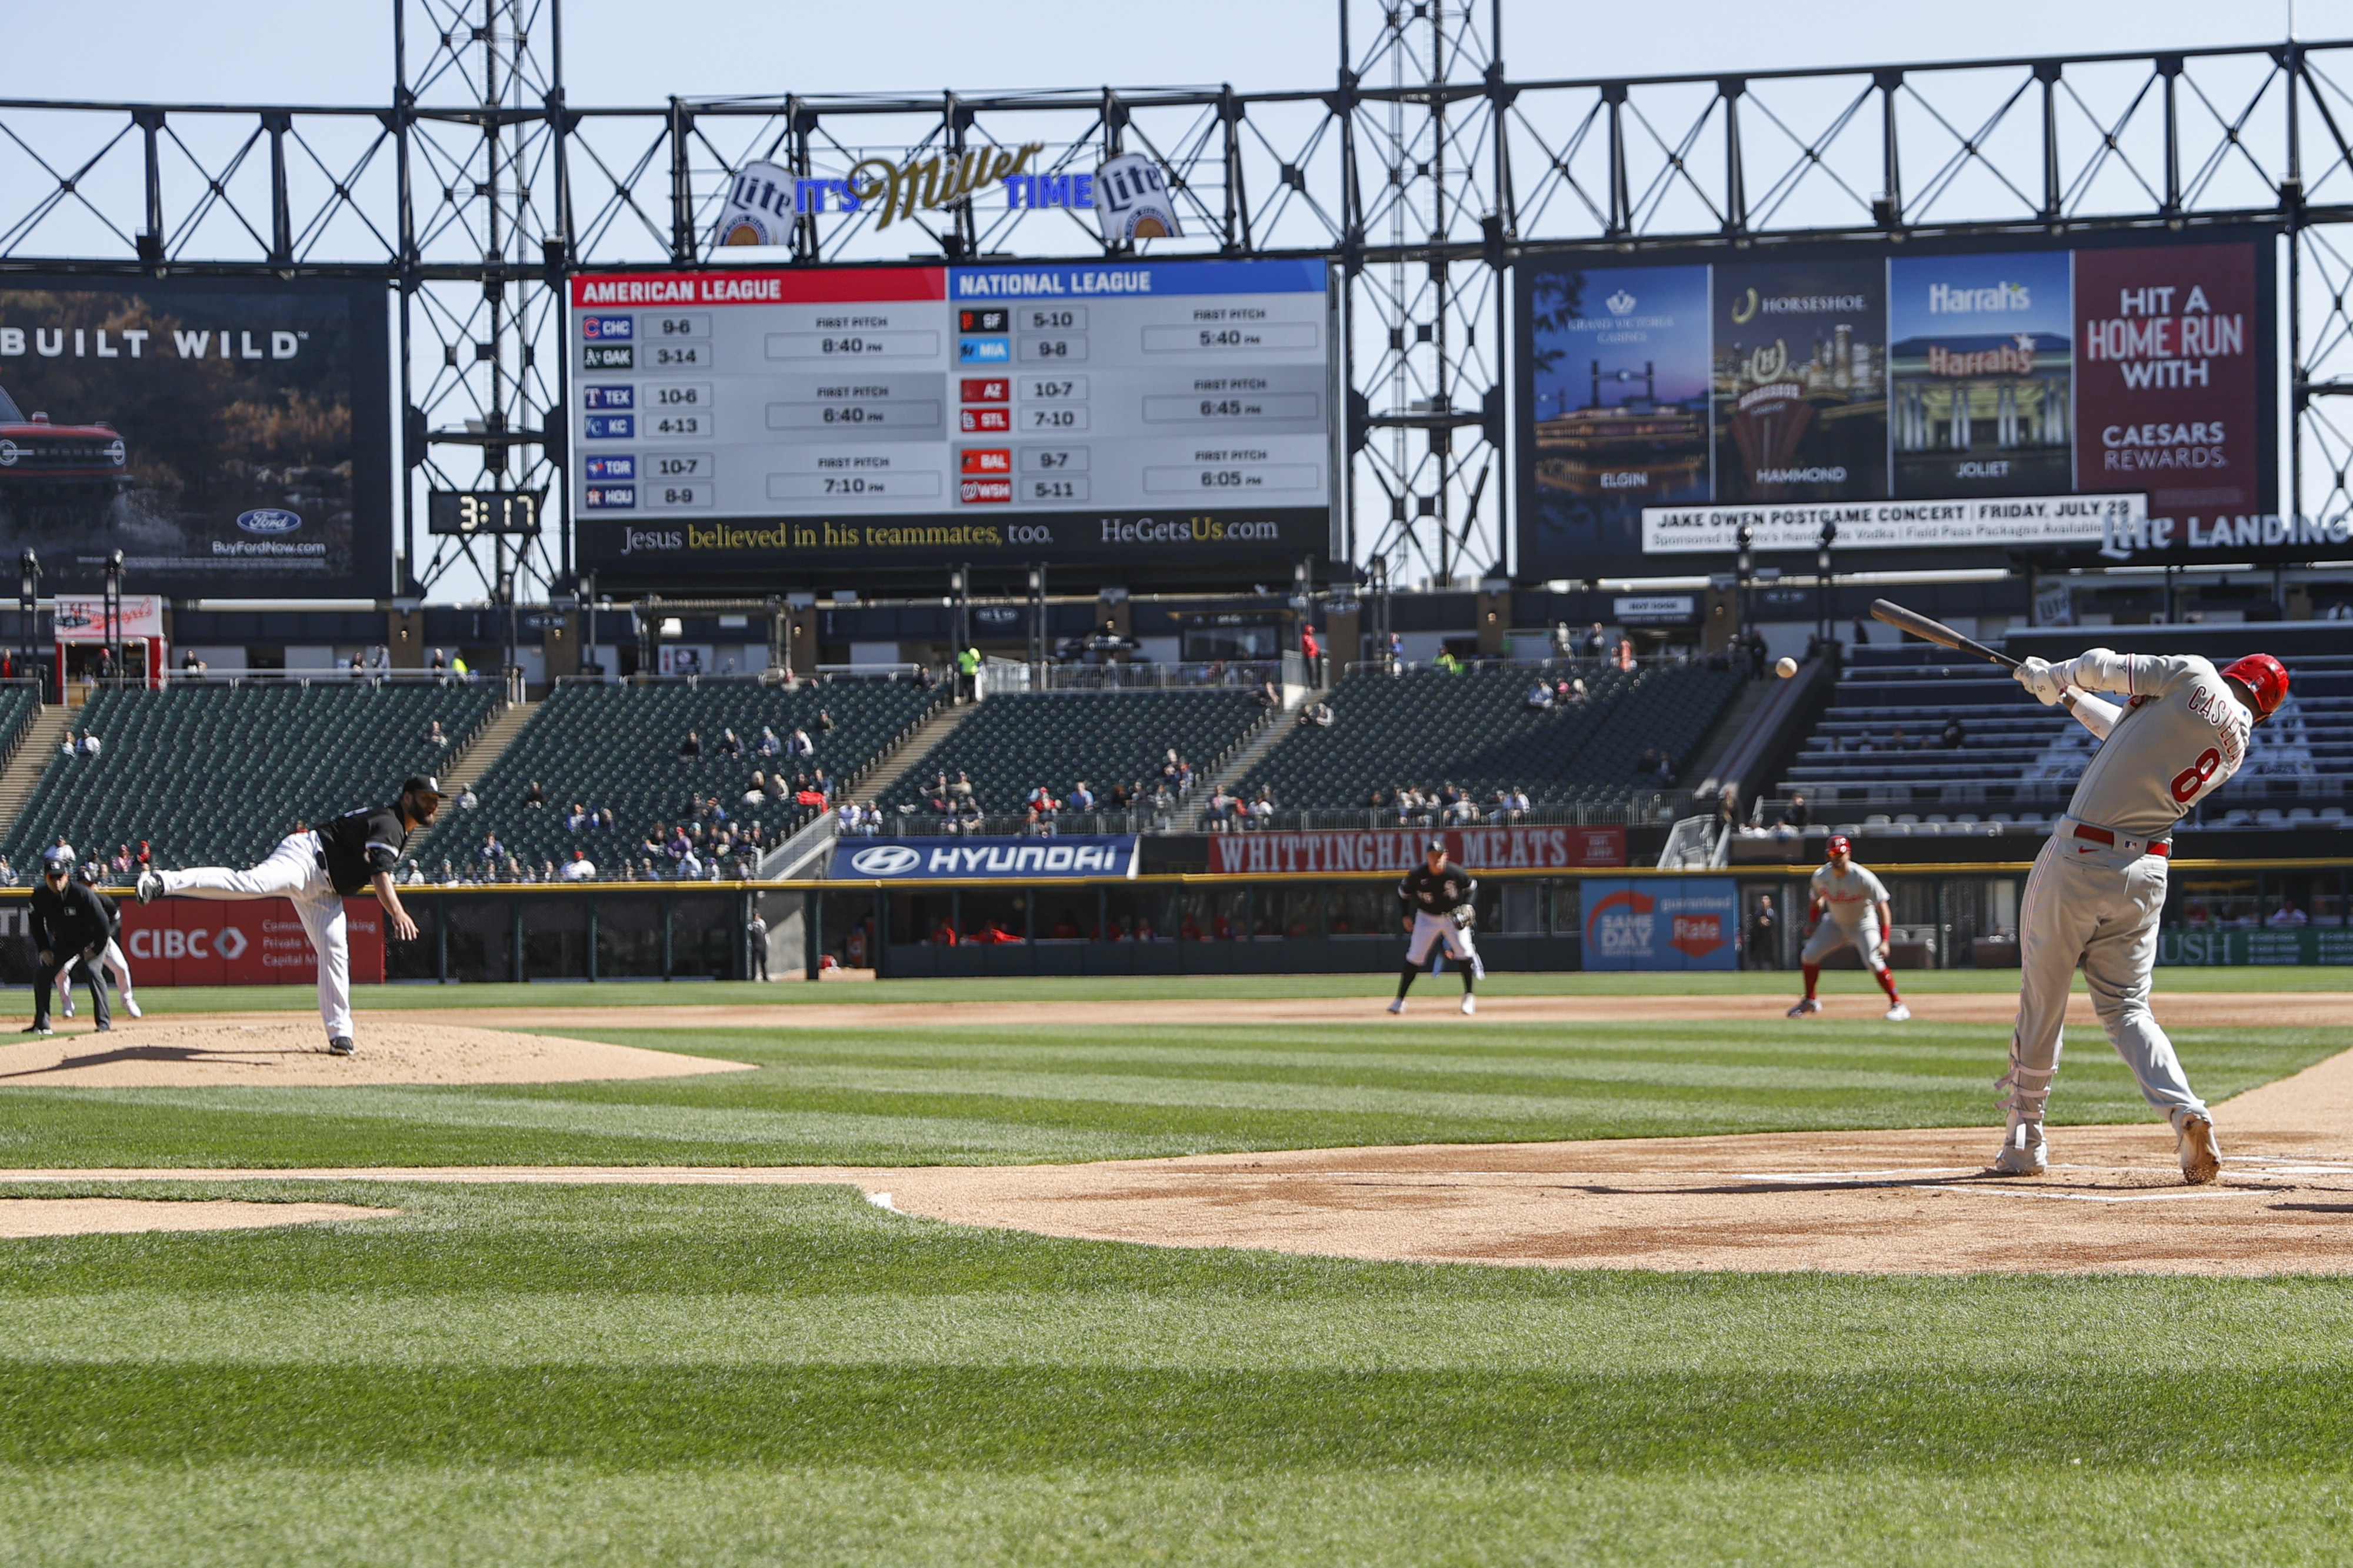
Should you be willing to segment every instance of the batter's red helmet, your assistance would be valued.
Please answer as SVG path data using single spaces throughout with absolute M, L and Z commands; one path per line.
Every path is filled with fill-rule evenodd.
M 2257 721 L 2269 718 L 2287 696 L 2290 684 L 2288 672 L 2275 658 L 2267 654 L 2256 653 L 2242 657 L 2220 672 L 2227 679 L 2237 681 L 2246 689 L 2254 700 Z
M 1852 854 L 1852 842 L 1848 836 L 1841 834 L 1834 834 L 1828 838 L 1826 845 L 1826 854 L 1833 858 L 1843 853 Z

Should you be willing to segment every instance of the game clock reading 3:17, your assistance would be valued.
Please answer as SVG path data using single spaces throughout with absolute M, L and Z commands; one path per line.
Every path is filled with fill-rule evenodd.
M 541 493 L 509 491 L 454 491 L 438 489 L 428 492 L 427 522 L 430 535 L 533 535 L 540 532 Z
M 1315 261 L 1125 263 L 589 276 L 573 280 L 575 503 L 581 564 L 625 578 L 686 577 L 721 569 L 988 561 L 1286 561 L 1332 549 L 1335 466 L 1334 319 L 1328 268 Z

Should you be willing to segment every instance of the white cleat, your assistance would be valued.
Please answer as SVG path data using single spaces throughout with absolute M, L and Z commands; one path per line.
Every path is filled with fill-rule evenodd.
M 1808 997 L 1803 999 L 1788 1010 L 1787 1016 L 1793 1017 L 1799 1017 L 1821 1012 L 1821 1005 L 1816 998 Z
M 69 999 L 64 1002 L 59 1011 L 61 1016 L 69 1019 L 75 1017 L 75 1009 L 72 1002 Z
M 2221 1157 L 2211 1121 L 2208 1117 L 2192 1112 L 2178 1116 L 2176 1126 L 2180 1168 L 2188 1184 L 2208 1184 L 2217 1181 L 2221 1173 Z
M 123 1003 L 125 1009 L 132 1018 L 139 1018 L 143 1016 L 142 1011 L 135 1000 L 126 997 Z
M 1465 994 L 1461 1000 L 1460 1011 L 1465 1016 L 1473 1016 L 1477 1012 L 1475 994 Z
M 1388 1005 L 1387 1011 L 1393 1015 L 1401 1015 L 1405 1010 L 1406 1003 L 1405 998 L 1399 997 L 1393 1000 Z
M 164 892 L 163 879 L 160 873 L 151 868 L 139 876 L 136 884 L 136 893 L 142 904 L 151 902 Z
M 2041 1175 L 2047 1172 L 2047 1146 L 2041 1122 L 2013 1121 L 2004 1144 L 1992 1164 L 1994 1173 L 2006 1175 Z
M 1912 1015 L 1908 1006 L 1899 1002 L 1887 1010 L 1884 1016 L 1887 1021 L 1899 1023 L 1911 1020 Z

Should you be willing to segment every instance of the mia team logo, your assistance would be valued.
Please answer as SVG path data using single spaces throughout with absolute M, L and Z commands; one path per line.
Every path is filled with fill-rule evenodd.
M 260 536 L 280 536 L 299 531 L 302 525 L 302 520 L 298 514 L 283 509 L 266 508 L 246 510 L 236 519 L 237 528 L 246 532 Z
M 860 850 L 850 857 L 849 864 L 854 870 L 862 876 L 883 878 L 901 876 L 913 869 L 923 858 L 920 850 L 902 845 L 883 845 Z
M 1130 153 L 1113 158 L 1097 169 L 1093 184 L 1094 204 L 1104 239 L 1122 244 L 1149 237 L 1182 237 L 1167 180 L 1158 165 L 1142 155 Z

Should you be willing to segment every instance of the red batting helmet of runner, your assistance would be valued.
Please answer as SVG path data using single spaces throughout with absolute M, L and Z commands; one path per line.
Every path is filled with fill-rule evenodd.
M 2256 652 L 2239 658 L 2220 672 L 2225 679 L 2239 683 L 2253 697 L 2257 722 L 2271 716 L 2287 696 L 2290 683 L 2288 672 L 2274 657 Z
M 1852 845 L 1850 837 L 1843 834 L 1836 834 L 1830 837 L 1826 845 L 1826 854 L 1831 858 L 1852 853 Z

